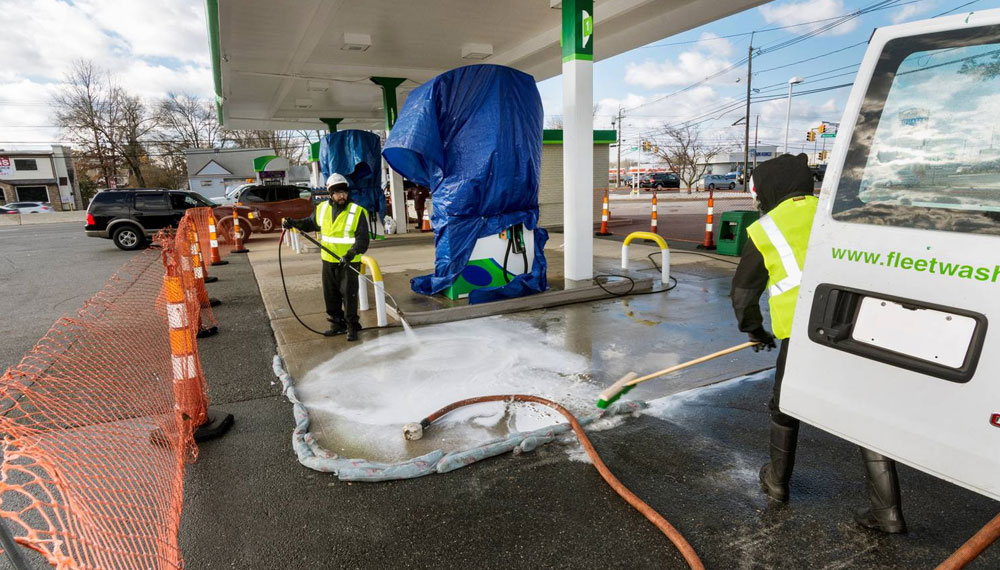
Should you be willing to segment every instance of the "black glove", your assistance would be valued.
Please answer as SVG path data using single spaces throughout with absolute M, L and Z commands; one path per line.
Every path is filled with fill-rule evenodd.
M 285 229 L 291 229 L 295 227 L 295 225 L 293 220 L 288 218 L 283 218 L 282 221 L 282 227 Z
M 353 249 L 349 249 L 341 258 L 340 265 L 345 268 L 349 266 L 354 257 L 357 255 Z
M 759 343 L 752 348 L 756 353 L 763 349 L 769 351 L 776 348 L 775 339 L 772 334 L 762 327 L 748 333 L 749 339 L 752 342 Z

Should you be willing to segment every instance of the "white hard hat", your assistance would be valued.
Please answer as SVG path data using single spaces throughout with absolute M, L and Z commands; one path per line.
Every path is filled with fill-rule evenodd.
M 332 173 L 334 174 L 330 174 L 326 181 L 326 186 L 328 189 L 334 186 L 341 185 L 345 186 L 345 191 L 349 183 L 347 179 L 342 175 L 337 173 Z

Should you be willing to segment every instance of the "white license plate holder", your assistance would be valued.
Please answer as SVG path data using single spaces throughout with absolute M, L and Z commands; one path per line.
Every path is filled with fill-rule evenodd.
M 851 336 L 856 342 L 869 345 L 954 369 L 961 369 L 966 361 L 978 322 L 970 317 L 927 308 L 909 307 L 902 304 L 874 297 L 866 297 L 861 300 Z

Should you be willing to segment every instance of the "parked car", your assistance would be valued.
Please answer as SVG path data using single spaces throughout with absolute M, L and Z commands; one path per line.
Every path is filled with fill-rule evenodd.
M 95 195 L 88 208 L 85 229 L 86 236 L 111 239 L 117 247 L 123 250 L 135 250 L 146 246 L 149 238 L 160 230 L 169 227 L 177 227 L 186 210 L 195 207 L 215 207 L 216 215 L 225 214 L 231 229 L 233 208 L 216 208 L 216 204 L 194 192 L 153 188 L 131 188 L 101 191 Z M 245 218 L 244 239 L 248 239 L 251 232 L 260 229 L 259 218 L 248 208 L 238 208 L 242 230 Z M 226 227 L 219 219 L 220 231 Z
M 824 178 L 827 165 L 825 164 L 821 164 L 810 167 L 812 171 L 814 179 L 818 182 L 822 182 Z
M 250 185 L 240 189 L 234 196 L 236 204 L 251 207 L 260 213 L 260 221 L 261 231 L 267 232 L 279 230 L 281 219 L 285 217 L 294 218 L 300 218 L 308 216 L 314 209 L 311 190 L 297 185 Z
M 242 183 L 230 187 L 226 189 L 224 195 L 221 197 L 213 197 L 209 199 L 219 205 L 232 205 L 236 203 L 238 197 L 244 189 L 256 185 L 249 183 Z
M 16 210 L 16 212 L 21 214 L 36 213 L 50 213 L 54 211 L 51 204 L 46 202 L 26 202 L 14 202 L 5 205 L 5 208 Z
M 18 210 L 4 206 L 0 206 L 0 215 L 12 215 L 19 214 Z
M 696 187 L 703 190 L 711 190 L 727 188 L 731 190 L 736 188 L 737 185 L 735 179 L 731 179 L 724 175 L 709 174 L 704 176 L 702 179 L 697 182 Z
M 680 189 L 680 178 L 674 173 L 652 173 L 640 179 L 640 187 L 650 189 L 654 188 L 658 190 L 667 189 Z

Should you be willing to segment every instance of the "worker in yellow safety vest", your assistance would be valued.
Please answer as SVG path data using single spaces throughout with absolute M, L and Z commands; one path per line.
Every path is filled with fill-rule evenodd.
M 283 219 L 283 228 L 294 228 L 304 231 L 321 231 L 321 243 L 326 249 L 320 250 L 323 263 L 322 281 L 327 317 L 331 325 L 325 336 L 345 334 L 348 341 L 356 341 L 361 327 L 358 312 L 358 281 L 362 255 L 367 251 L 370 240 L 367 210 L 349 200 L 349 182 L 344 176 L 334 173 L 329 176 L 326 185 L 331 197 L 316 205 L 314 213 L 305 219 Z
M 786 154 L 760 164 L 752 173 L 749 189 L 763 215 L 747 229 L 749 237 L 733 280 L 731 298 L 740 330 L 749 334 L 750 340 L 769 350 L 775 347 L 775 337 L 781 341 L 774 377 L 773 395 L 770 401 L 770 461 L 759 471 L 762 490 L 774 501 L 787 502 L 799 429 L 798 420 L 781 412 L 778 404 L 794 314 L 811 230 L 818 202 L 814 194 L 813 176 L 805 153 L 795 156 Z M 861 448 L 868 477 L 868 491 L 871 507 L 858 513 L 854 519 L 863 526 L 891 533 L 905 532 L 906 528 L 901 512 L 899 486 L 894 462 L 876 452 Z M 758 300 L 767 288 L 773 336 L 764 327 Z

